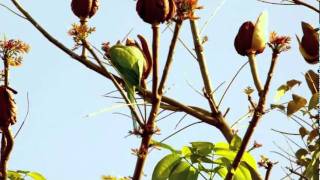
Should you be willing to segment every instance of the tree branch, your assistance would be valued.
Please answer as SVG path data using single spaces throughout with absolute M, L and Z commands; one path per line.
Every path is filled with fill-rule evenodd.
M 273 51 L 271 63 L 267 77 L 266 84 L 265 82 L 264 88 L 259 99 L 259 102 L 257 107 L 254 112 L 252 119 L 243 139 L 239 150 L 231 166 L 225 179 L 228 180 L 232 180 L 234 173 L 238 167 L 241 161 L 242 157 L 245 152 L 248 145 L 250 139 L 253 134 L 256 127 L 262 117 L 264 113 L 266 100 L 266 97 L 268 93 L 271 81 L 275 68 L 279 53 L 278 51 Z
M 207 66 L 205 57 L 203 51 L 203 47 L 200 38 L 200 36 L 196 21 L 195 19 L 190 19 L 190 23 L 195 49 L 203 81 L 205 90 L 205 95 L 207 98 L 212 114 L 213 118 L 216 120 L 215 125 L 220 130 L 227 140 L 229 142 L 231 142 L 233 135 L 231 128 L 229 127 L 220 111 L 218 109 L 215 101 L 214 98 L 209 72 Z

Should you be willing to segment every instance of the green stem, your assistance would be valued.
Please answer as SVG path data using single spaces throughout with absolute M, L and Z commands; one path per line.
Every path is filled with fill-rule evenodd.
M 263 90 L 262 84 L 260 80 L 257 66 L 256 61 L 256 55 L 254 53 L 250 53 L 248 56 L 249 61 L 250 65 L 251 73 L 252 74 L 255 86 L 259 94 L 260 96 L 260 94 Z

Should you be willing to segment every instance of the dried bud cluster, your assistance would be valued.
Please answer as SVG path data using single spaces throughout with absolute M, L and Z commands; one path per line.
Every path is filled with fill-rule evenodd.
M 198 6 L 198 0 L 175 0 L 175 2 L 177 9 L 176 16 L 178 20 L 193 19 L 198 19 L 198 17 L 194 16 L 193 10 L 200 9 L 204 8 L 202 6 Z
M 10 66 L 18 66 L 22 64 L 23 56 L 23 54 L 25 54 L 29 52 L 30 48 L 30 46 L 22 41 L 21 40 L 13 39 L 8 40 L 4 39 L 5 40 L 0 40 L 0 52 L 2 56 L 3 57 L 7 60 Z
M 236 50 L 240 55 L 245 56 L 251 53 L 258 54 L 262 53 L 264 50 L 266 46 L 267 40 L 267 33 L 266 35 L 267 27 L 266 29 L 267 23 L 267 14 L 268 13 L 265 12 L 261 13 L 257 20 L 258 21 L 254 24 L 250 21 L 248 21 L 242 24 L 237 35 L 235 39 L 234 44 Z
M 157 24 L 162 23 L 171 19 L 174 17 L 176 11 L 176 7 L 174 1 L 172 0 L 138 0 L 137 3 L 136 8 L 136 12 L 137 10 L 138 14 L 142 19 L 144 21 L 150 24 Z
M 16 104 L 14 100 L 13 94 L 10 89 L 9 89 L 4 86 L 0 86 L 0 123 L 0 127 L 7 127 L 16 123 L 16 119 L 17 119 L 16 115 L 17 111 Z
M 303 38 L 302 36 L 301 42 L 298 36 L 297 35 L 297 39 L 299 43 L 299 48 L 302 55 L 308 64 L 315 64 L 319 62 L 319 35 L 317 31 L 309 24 L 304 22 L 302 22 Z
M 94 16 L 97 11 L 99 7 L 99 1 L 97 0 L 72 0 L 71 5 L 72 10 L 75 15 L 80 18 L 81 21 L 86 21 L 87 18 L 92 18 L 90 17 Z
M 288 50 L 292 47 L 290 47 L 291 38 L 288 36 L 281 36 L 277 35 L 277 33 L 273 31 L 273 32 L 270 33 L 269 43 L 268 44 L 272 49 L 275 52 L 280 53 Z

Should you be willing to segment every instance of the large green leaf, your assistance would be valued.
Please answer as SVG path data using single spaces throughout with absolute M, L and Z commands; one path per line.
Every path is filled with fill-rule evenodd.
M 230 149 L 234 151 L 238 151 L 240 148 L 242 141 L 240 137 L 236 134 L 235 134 L 232 139 L 230 145 Z
M 11 170 L 7 171 L 7 175 L 9 180 L 23 180 L 22 175 L 20 173 L 13 171 L 9 171 Z
M 169 180 L 196 180 L 198 175 L 197 171 L 188 163 L 184 161 L 181 161 L 174 169 L 170 175 Z
M 194 152 L 203 156 L 205 156 L 211 153 L 214 147 L 214 144 L 210 142 L 191 142 L 192 148 L 195 148 L 193 149 L 197 152 Z
M 224 179 L 228 172 L 228 168 L 231 167 L 232 160 L 231 162 L 229 159 L 222 157 L 220 159 L 219 157 L 216 161 L 220 163 L 220 165 L 214 169 L 214 173 L 220 174 L 219 175 L 220 177 Z M 252 180 L 250 171 L 244 163 L 245 162 L 241 162 L 239 166 L 236 171 L 235 171 L 233 180 Z
M 192 155 L 192 151 L 191 147 L 185 146 L 183 146 L 181 150 L 181 154 L 185 157 L 190 157 Z
M 175 153 L 174 154 L 170 154 L 161 159 L 157 164 L 154 169 L 152 176 L 152 180 L 166 180 L 168 179 L 172 171 L 175 167 L 177 165 L 181 162 L 181 157 Z
M 30 177 L 34 179 L 32 180 L 46 180 L 46 178 L 39 173 L 37 172 L 31 172 L 26 175 Z
M 227 158 L 228 160 L 233 161 L 237 153 L 237 151 L 233 151 L 229 149 L 229 144 L 222 142 L 220 143 L 216 143 L 214 148 L 215 154 L 220 156 L 223 157 Z M 241 161 L 245 162 L 251 167 L 255 170 L 257 170 L 257 164 L 255 160 L 251 154 L 247 152 L 245 152 L 243 156 Z

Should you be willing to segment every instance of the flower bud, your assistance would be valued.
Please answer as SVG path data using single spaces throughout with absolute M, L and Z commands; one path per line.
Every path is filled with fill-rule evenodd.
M 253 53 L 254 54 L 259 54 L 263 52 L 266 46 L 267 40 L 267 14 L 266 12 L 262 12 L 254 25 L 252 22 L 248 21 L 242 24 L 236 37 L 234 43 L 235 48 L 238 53 L 243 56 Z
M 72 0 L 71 5 L 71 6 L 73 13 L 83 21 L 84 21 L 88 18 L 90 18 L 95 14 L 98 9 L 99 5 L 99 1 L 97 0 Z
M 235 39 L 234 44 L 236 50 L 239 54 L 243 56 L 247 55 L 248 50 L 250 50 L 251 49 L 253 32 L 254 30 L 254 26 L 252 22 L 248 21 L 244 23 L 243 23 L 239 30 L 239 31 Z
M 5 87 L 6 86 L 0 86 L 0 123 L 0 127 L 8 127 L 11 123 L 11 125 L 15 124 L 16 120 L 16 105 L 14 99 L 13 94 L 10 89 Z
M 302 23 L 303 36 L 301 40 L 297 37 L 297 39 L 299 43 L 299 48 L 300 52 L 308 64 L 315 64 L 319 62 L 319 34 L 310 24 L 303 22 Z
M 136 10 L 138 14 L 143 20 L 144 21 L 150 24 L 157 24 L 162 23 L 169 20 L 174 17 L 176 9 L 175 3 L 171 0 L 137 0 Z

